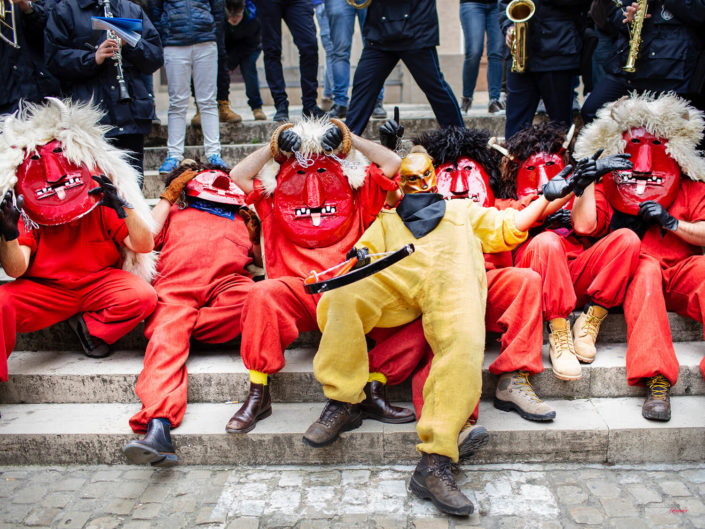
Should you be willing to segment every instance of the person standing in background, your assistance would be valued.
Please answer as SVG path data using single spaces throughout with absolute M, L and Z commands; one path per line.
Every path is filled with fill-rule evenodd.
M 467 113 L 471 107 L 485 41 L 485 32 L 487 36 L 487 81 L 490 101 L 488 111 L 494 113 L 504 110 L 504 106 L 500 101 L 500 93 L 502 81 L 503 52 L 504 46 L 499 24 L 497 0 L 460 0 L 460 19 L 464 35 L 465 49 L 465 56 L 463 66 L 463 95 L 461 105 L 461 111 Z
M 321 43 L 325 52 L 324 84 L 323 88 L 322 101 L 326 106 L 325 111 L 329 110 L 333 103 L 333 79 L 332 56 L 333 51 L 331 38 L 329 21 L 325 9 L 324 0 L 314 0 L 314 9 L 320 35 Z

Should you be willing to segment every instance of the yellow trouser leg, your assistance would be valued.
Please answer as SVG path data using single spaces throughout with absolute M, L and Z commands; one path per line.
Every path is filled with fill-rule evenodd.
M 325 293 L 319 302 L 317 310 L 317 317 L 322 336 L 318 351 L 313 361 L 314 374 L 323 387 L 326 398 L 352 403 L 358 403 L 365 399 L 364 387 L 369 377 L 369 367 L 365 334 L 379 324 L 386 327 L 392 327 L 413 321 L 420 313 L 417 308 L 409 308 L 406 302 L 401 300 L 395 288 L 378 280 L 374 275 L 352 285 Z
M 422 442 L 416 446 L 419 451 L 444 455 L 457 462 L 458 458 L 457 438 L 462 427 L 479 402 L 482 383 L 481 373 L 485 342 L 484 305 L 483 285 L 469 277 L 465 287 L 443 289 L 444 296 L 439 298 L 439 293 L 427 292 L 426 298 L 429 302 L 423 304 L 423 322 L 425 336 L 434 353 L 431 369 L 423 390 L 424 402 L 421 417 L 417 425 L 417 431 Z

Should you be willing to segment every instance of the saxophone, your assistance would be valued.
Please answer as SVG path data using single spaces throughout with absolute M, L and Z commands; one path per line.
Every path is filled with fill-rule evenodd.
M 508 19 L 514 23 L 514 37 L 511 47 L 512 63 L 511 72 L 522 73 L 526 70 L 526 61 L 527 55 L 526 51 L 528 28 L 528 22 L 533 16 L 536 9 L 533 0 L 512 0 L 508 5 L 506 9 L 506 15 Z
M 635 65 L 641 44 L 641 36 L 648 9 L 648 0 L 638 0 L 639 9 L 636 13 L 630 29 L 630 38 L 628 58 L 626 64 L 622 68 L 624 72 L 632 73 L 636 71 L 636 67 Z

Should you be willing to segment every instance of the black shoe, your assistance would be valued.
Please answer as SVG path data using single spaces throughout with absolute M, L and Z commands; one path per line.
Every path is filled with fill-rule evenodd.
M 308 428 L 303 437 L 303 441 L 307 444 L 313 447 L 323 447 L 331 444 L 337 439 L 340 433 L 358 428 L 362 422 L 362 413 L 357 405 L 352 404 L 329 399 L 324 408 L 319 419 Z
M 462 97 L 461 106 L 461 112 L 467 113 L 470 109 L 472 104 L 472 98 L 470 97 Z
M 331 108 L 329 112 L 329 117 L 332 118 L 345 119 L 347 112 L 347 107 L 342 105 L 334 104 Z
M 494 99 L 490 101 L 488 108 L 488 112 L 491 113 L 495 113 L 500 112 L 503 110 L 502 106 L 498 100 Z
M 449 457 L 436 454 L 429 454 L 423 453 L 421 460 L 418 464 L 411 478 L 409 486 L 411 492 L 421 499 L 430 499 L 437 508 L 444 513 L 459 516 L 468 516 L 473 512 L 474 508 L 473 504 L 459 489 L 452 474 L 452 463 Z
M 277 109 L 273 117 L 273 121 L 278 122 L 288 122 L 289 120 L 288 107 L 284 107 L 286 108 Z
M 324 112 L 321 108 L 316 105 L 307 108 L 302 111 L 302 116 L 308 118 L 321 118 L 326 116 L 326 112 Z
M 79 313 L 68 319 L 67 322 L 69 326 L 75 333 L 79 339 L 85 355 L 92 358 L 103 358 L 109 356 L 111 353 L 109 345 L 101 339 L 90 335 L 86 324 L 82 314 Z
M 128 461 L 134 464 L 145 464 L 149 463 L 153 466 L 158 467 L 167 467 L 176 465 L 178 461 L 170 435 L 170 426 L 166 425 L 159 419 L 151 419 L 148 424 L 147 428 L 147 432 L 143 439 L 130 441 L 124 448 L 123 451 Z
M 671 417 L 670 394 L 671 383 L 662 375 L 657 375 L 646 380 L 646 384 L 648 389 L 648 394 L 642 408 L 642 416 L 648 419 L 663 421 L 669 421 Z
M 380 100 L 378 100 L 373 110 L 372 117 L 376 119 L 386 119 L 387 117 L 387 113 L 383 106 L 383 102 Z

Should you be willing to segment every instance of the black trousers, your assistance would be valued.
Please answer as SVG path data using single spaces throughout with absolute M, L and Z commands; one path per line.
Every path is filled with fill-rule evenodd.
M 110 139 L 114 146 L 121 150 L 125 151 L 130 155 L 129 162 L 132 167 L 139 172 L 138 181 L 141 190 L 143 186 L 144 176 L 143 168 L 144 148 L 144 135 L 140 134 L 127 134 L 114 137 Z
M 411 50 L 382 50 L 369 46 L 365 46 L 354 74 L 352 94 L 347 114 L 346 124 L 353 133 L 360 135 L 365 129 L 385 81 L 400 59 L 404 62 L 414 79 L 426 96 L 441 127 L 456 126 L 464 126 L 462 116 L 454 93 L 445 80 L 441 71 L 435 47 Z
M 597 86 L 596 85 L 590 95 L 585 101 L 581 109 L 581 113 L 584 123 L 588 124 L 594 119 L 597 112 L 604 104 L 614 101 L 627 94 L 630 88 L 625 79 L 606 74 Z
M 567 125 L 572 122 L 573 79 L 578 74 L 578 70 L 566 70 L 547 72 L 525 72 L 520 74 L 511 72 L 511 61 L 507 60 L 507 93 L 505 138 L 509 139 L 518 131 L 531 125 L 539 102 L 542 98 L 551 121 L 561 122 Z
M 312 0 L 256 0 L 255 4 L 262 24 L 262 44 L 266 78 L 275 106 L 278 110 L 288 108 L 288 99 L 281 61 L 281 21 L 284 20 L 292 35 L 299 52 L 299 66 L 303 108 L 307 109 L 316 105 L 317 96 L 318 50 Z

